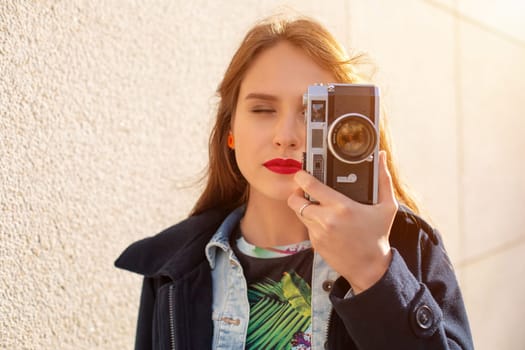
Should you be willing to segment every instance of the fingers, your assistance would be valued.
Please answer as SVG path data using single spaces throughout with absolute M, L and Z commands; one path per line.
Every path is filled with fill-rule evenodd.
M 294 180 L 300 187 L 288 200 L 289 206 L 299 215 L 302 206 L 310 202 L 304 196 L 303 191 L 307 193 L 322 205 L 315 208 L 309 206 L 302 209 L 303 218 L 307 217 L 313 219 L 318 218 L 323 207 L 330 207 L 339 208 L 344 207 L 347 209 L 363 205 L 352 200 L 341 193 L 327 186 L 305 171 L 300 171 L 295 174 Z M 385 151 L 380 151 L 378 163 L 378 204 L 385 204 L 397 207 L 397 203 L 391 176 L 388 169 L 387 162 L 387 156 Z
M 327 186 L 305 171 L 300 171 L 295 174 L 294 180 L 305 193 L 307 193 L 317 201 L 323 204 L 330 204 L 339 202 L 347 200 L 348 198 L 342 194 L 335 190 Z
M 305 217 L 305 214 L 307 210 L 307 206 L 311 204 L 313 205 L 313 203 L 308 200 L 304 197 L 304 194 L 303 190 L 299 188 L 299 189 L 295 190 L 289 197 L 287 203 L 288 201 L 288 206 L 299 216 L 301 217 Z

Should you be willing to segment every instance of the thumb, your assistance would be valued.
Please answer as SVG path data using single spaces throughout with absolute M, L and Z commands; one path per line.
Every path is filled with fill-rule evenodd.
M 386 151 L 383 150 L 379 152 L 379 169 L 378 188 L 378 204 L 388 202 L 396 202 L 394 190 L 391 175 L 388 169 L 387 160 L 387 156 Z

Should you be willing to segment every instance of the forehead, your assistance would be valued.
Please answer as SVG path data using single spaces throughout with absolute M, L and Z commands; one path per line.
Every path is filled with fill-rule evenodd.
M 241 85 L 239 97 L 241 99 L 252 92 L 267 93 L 284 97 L 289 95 L 300 96 L 306 91 L 307 86 L 316 83 L 322 83 L 333 82 L 334 78 L 331 73 L 320 66 L 302 50 L 287 42 L 281 42 L 263 51 L 256 57 L 247 71 Z

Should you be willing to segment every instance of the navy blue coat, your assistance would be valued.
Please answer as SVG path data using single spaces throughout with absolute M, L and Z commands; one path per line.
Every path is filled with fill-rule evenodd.
M 390 235 L 390 243 L 393 249 L 393 260 L 386 274 L 371 288 L 349 299 L 343 299 L 349 286 L 344 278 L 339 278 L 335 283 L 330 295 L 334 311 L 331 316 L 326 348 L 343 350 L 360 349 L 364 350 L 379 349 L 473 349 L 471 334 L 461 293 L 452 266 L 446 253 L 440 235 L 425 222 L 402 207 L 396 215 Z M 129 246 L 116 261 L 115 266 L 144 275 L 136 335 L 136 349 L 211 349 L 213 326 L 211 314 L 212 292 L 210 267 L 205 255 L 205 246 L 228 213 L 217 211 L 210 211 L 189 218 L 155 236 L 138 241 Z

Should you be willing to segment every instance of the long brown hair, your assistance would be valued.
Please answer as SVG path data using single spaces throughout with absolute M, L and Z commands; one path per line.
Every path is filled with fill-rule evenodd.
M 305 17 L 296 17 L 272 16 L 256 24 L 247 34 L 232 59 L 218 88 L 219 103 L 215 123 L 209 139 L 209 165 L 207 171 L 205 188 L 190 214 L 196 215 L 212 208 L 218 208 L 225 211 L 229 211 L 239 206 L 247 201 L 248 183 L 239 171 L 233 151 L 227 147 L 227 138 L 238 97 L 241 84 L 249 67 L 260 52 L 273 46 L 278 42 L 285 41 L 301 49 L 320 66 L 333 74 L 339 83 L 361 83 L 366 81 L 356 70 L 362 63 L 366 63 L 366 56 L 362 54 L 348 56 L 344 49 L 331 34 L 323 26 L 313 19 Z M 380 149 L 387 151 L 388 167 L 392 177 L 396 197 L 399 202 L 407 206 L 417 213 L 418 208 L 414 199 L 401 183 L 392 158 L 390 140 L 383 112 L 380 125 Z

